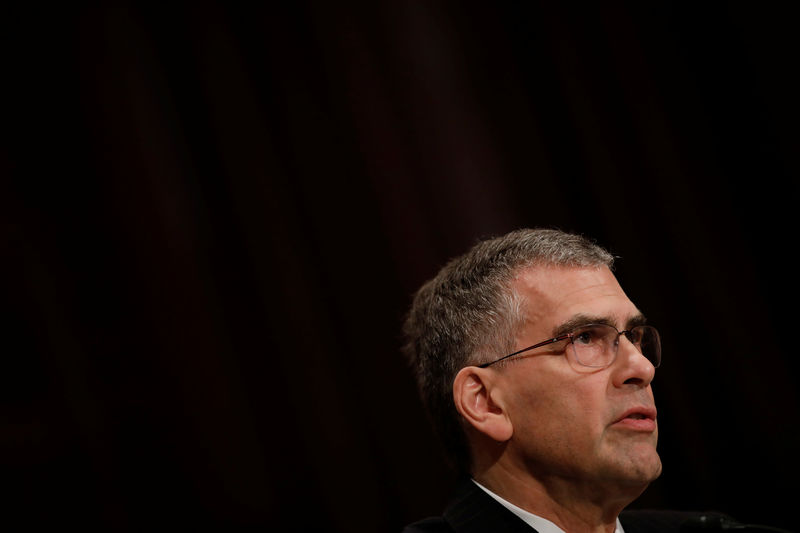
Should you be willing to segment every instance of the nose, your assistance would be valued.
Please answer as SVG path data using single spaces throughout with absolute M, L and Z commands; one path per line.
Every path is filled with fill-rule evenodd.
M 648 358 L 643 355 L 635 345 L 631 343 L 625 335 L 620 335 L 617 356 L 613 366 L 613 381 L 615 386 L 619 388 L 627 386 L 641 387 L 642 388 L 646 387 L 652 382 L 655 372 L 655 368 Z

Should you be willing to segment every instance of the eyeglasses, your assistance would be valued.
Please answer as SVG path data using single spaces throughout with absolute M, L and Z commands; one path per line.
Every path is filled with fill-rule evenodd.
M 637 326 L 628 330 L 620 331 L 608 324 L 587 324 L 571 332 L 533 345 L 500 358 L 494 361 L 477 365 L 481 368 L 485 368 L 498 362 L 530 350 L 568 339 L 575 359 L 580 365 L 595 368 L 602 368 L 610 366 L 614 361 L 618 352 L 619 339 L 622 334 L 636 347 L 638 351 L 652 363 L 655 368 L 659 367 L 661 360 L 661 345 L 659 333 L 654 327 L 646 325 Z

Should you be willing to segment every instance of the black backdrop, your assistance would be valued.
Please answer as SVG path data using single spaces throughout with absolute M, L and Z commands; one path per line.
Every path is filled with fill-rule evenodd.
M 411 293 L 445 261 L 481 238 L 524 226 L 550 226 L 585 233 L 620 256 L 618 276 L 629 295 L 662 331 L 666 357 L 654 384 L 659 410 L 664 474 L 634 506 L 727 511 L 742 520 L 792 527 L 800 460 L 795 303 L 798 117 L 797 33 L 791 12 L 753 3 L 563 6 L 533 3 L 396 2 L 355 4 L 292 2 L 244 8 L 213 2 L 26 9 L 5 18 L 4 149 L 2 160 L 2 370 L 0 438 L 5 520 L 127 531 L 169 526 L 296 531 L 397 531 L 404 523 L 439 511 L 453 483 L 417 399 L 410 373 L 399 355 L 399 329 Z

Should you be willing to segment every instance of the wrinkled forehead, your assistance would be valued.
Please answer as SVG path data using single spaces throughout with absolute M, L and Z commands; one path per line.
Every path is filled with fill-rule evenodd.
M 622 327 L 633 317 L 641 314 L 625 293 L 610 269 L 606 266 L 588 267 L 535 266 L 521 269 L 511 281 L 511 287 L 521 300 L 521 308 L 526 324 L 537 325 L 536 329 L 547 336 L 555 328 L 579 315 L 600 317 L 613 324 Z

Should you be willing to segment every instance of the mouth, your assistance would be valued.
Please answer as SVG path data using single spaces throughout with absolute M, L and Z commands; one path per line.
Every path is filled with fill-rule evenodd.
M 657 426 L 657 412 L 655 408 L 640 406 L 626 410 L 612 425 L 618 428 L 644 432 L 654 432 Z

